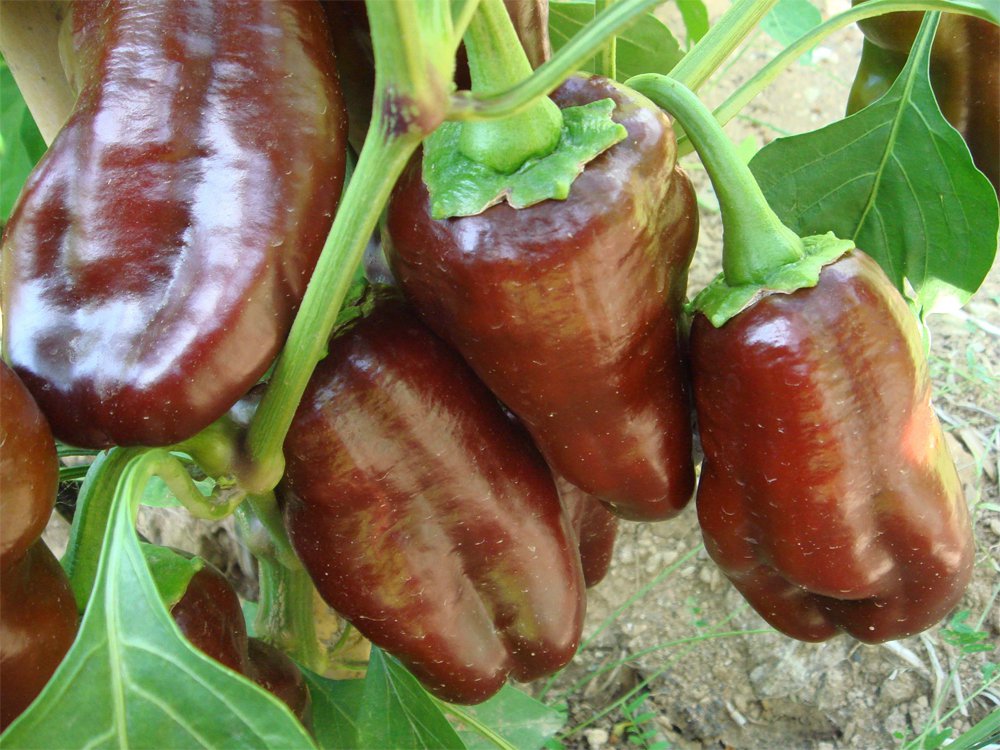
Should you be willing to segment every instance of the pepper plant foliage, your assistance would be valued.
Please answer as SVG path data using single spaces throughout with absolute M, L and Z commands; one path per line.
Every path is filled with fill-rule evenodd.
M 390 654 L 374 649 L 363 680 L 333 680 L 304 668 L 312 699 L 311 735 L 276 697 L 201 653 L 186 641 L 171 618 L 147 566 L 134 525 L 139 504 L 176 505 L 169 495 L 174 486 L 158 480 L 165 454 L 116 447 L 93 463 L 88 481 L 108 493 L 87 492 L 75 519 L 74 538 L 65 563 L 83 613 L 78 638 L 40 697 L 0 737 L 4 748 L 62 747 L 361 748 L 533 748 L 557 741 L 566 715 L 511 685 L 477 706 L 452 706 L 434 697 Z M 833 232 L 872 253 L 898 287 L 910 293 L 922 314 L 970 299 L 994 261 L 998 220 L 996 193 L 975 167 L 960 135 L 944 120 L 935 102 L 927 70 L 932 31 L 924 30 L 905 69 L 884 97 L 860 113 L 815 132 L 782 139 L 764 148 L 750 164 L 772 208 L 789 227 L 803 235 Z M 272 489 L 280 475 L 280 446 L 308 376 L 319 357 L 358 268 L 362 252 L 395 179 L 428 132 L 408 131 L 383 139 L 374 127 L 349 185 L 312 285 L 303 303 L 267 397 L 251 425 L 248 441 L 254 471 L 213 471 L 195 441 L 185 448 L 209 475 L 184 505 L 210 513 L 233 507 L 243 495 L 211 505 L 236 484 L 255 497 Z M 673 30 L 649 13 L 653 1 L 623 0 L 604 12 L 587 0 L 552 0 L 549 20 L 555 58 L 533 77 L 545 94 L 577 67 L 600 69 L 599 49 L 617 33 L 617 79 L 672 71 L 692 89 L 736 51 L 745 34 L 758 22 L 791 48 L 816 34 L 810 9 L 802 2 L 768 0 L 739 0 L 712 30 L 700 0 L 677 0 L 685 28 Z M 466 24 L 476 2 L 375 0 L 372 10 L 390 22 L 373 19 L 377 61 L 385 87 L 410 93 L 425 122 L 463 119 L 470 107 L 492 105 L 457 98 L 435 110 L 428 103 L 424 61 L 440 62 L 451 38 L 441 30 Z M 40 138 L 4 64 L 0 69 L 3 221 L 31 165 L 41 156 Z M 996 4 L 988 0 L 868 0 L 886 9 L 953 9 L 998 23 Z M 419 5 L 421 24 L 416 48 L 396 58 L 385 48 L 385 30 Z M 524 87 L 492 99 L 493 106 L 515 109 Z

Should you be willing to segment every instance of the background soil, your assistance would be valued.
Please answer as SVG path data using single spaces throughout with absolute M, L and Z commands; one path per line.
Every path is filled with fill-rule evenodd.
M 677 519 L 662 524 L 623 524 L 610 575 L 590 593 L 586 646 L 553 685 L 532 688 L 547 702 L 566 705 L 569 713 L 567 748 L 657 747 L 662 748 L 816 749 L 897 747 L 927 729 L 952 728 L 954 737 L 1000 706 L 1000 683 L 984 684 L 983 666 L 997 659 L 996 651 L 965 655 L 944 640 L 941 627 L 915 638 L 872 648 L 842 637 L 820 645 L 803 644 L 774 633 L 745 603 L 706 556 L 692 505 Z M 1000 457 L 1000 270 L 996 265 L 982 289 L 962 313 L 932 318 L 932 370 L 938 411 L 946 425 L 975 519 L 977 554 L 975 578 L 960 608 L 993 645 L 1000 635 L 1000 608 L 997 603 L 1000 557 L 998 466 Z M 737 142 L 751 136 L 759 146 L 779 135 L 809 131 L 841 117 L 860 51 L 860 34 L 852 27 L 830 38 L 812 54 L 812 63 L 795 65 L 726 128 Z M 139 527 L 147 537 L 204 555 L 241 583 L 243 595 L 254 597 L 253 561 L 235 540 L 230 523 L 208 525 L 191 520 L 184 511 L 144 512 Z M 696 157 L 683 160 L 697 186 L 702 206 L 702 230 L 690 287 L 693 294 L 719 271 L 721 227 L 713 192 Z M 700 92 L 713 105 L 775 55 L 781 47 L 759 31 L 735 60 Z M 824 18 L 849 6 L 846 0 L 834 0 L 821 7 Z M 60 531 L 54 527 L 48 537 L 58 551 Z M 713 15 L 723 11 L 725 0 L 713 0 Z

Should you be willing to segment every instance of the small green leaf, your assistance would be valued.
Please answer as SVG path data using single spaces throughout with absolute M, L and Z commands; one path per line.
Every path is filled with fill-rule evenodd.
M 668 28 L 652 14 L 644 14 L 617 36 L 616 74 L 619 81 L 647 72 L 669 72 L 683 56 L 680 45 Z M 553 0 L 549 5 L 549 29 L 554 54 L 583 28 L 594 16 L 594 0 Z M 594 72 L 596 68 L 592 62 L 582 67 L 585 72 Z M 695 18 L 692 22 L 698 29 L 698 22 Z M 697 15 L 697 10 L 690 10 L 692 14 Z
M 706 34 L 710 26 L 707 7 L 702 0 L 677 0 L 678 9 L 681 14 L 687 36 L 687 44 L 689 48 Z
M 103 540 L 95 584 L 75 643 L 41 695 L 2 735 L 3 748 L 146 748 L 311 748 L 312 740 L 283 703 L 269 693 L 195 649 L 184 639 L 166 610 L 147 566 L 134 529 L 135 502 L 142 491 L 134 482 L 149 467 L 142 463 L 149 455 L 128 462 L 117 483 Z M 112 457 L 105 465 L 117 465 Z
M 785 224 L 801 235 L 833 231 L 837 236 L 850 238 L 880 264 L 902 294 L 912 285 L 922 315 L 965 303 L 980 286 L 993 261 L 997 246 L 998 208 L 996 195 L 985 176 L 975 168 L 963 139 L 942 116 L 933 97 L 927 72 L 931 39 L 921 31 L 905 69 L 884 97 L 856 114 L 817 131 L 778 140 L 763 148 L 749 164 L 769 203 Z
M 147 543 L 140 543 L 140 547 L 161 598 L 169 611 L 185 594 L 191 578 L 205 566 L 205 561 L 196 556 L 186 557 L 169 548 Z
M 415 678 L 394 658 L 373 647 L 365 680 L 363 698 L 358 725 L 358 750 L 384 750 L 389 747 L 398 750 L 464 750 L 465 746 L 436 703 Z
M 761 23 L 761 28 L 769 35 L 783 46 L 789 46 L 822 22 L 822 16 L 819 10 L 808 0 L 780 0 L 765 17 Z M 811 51 L 802 56 L 807 60 L 811 60 Z
M 29 111 L 6 63 L 0 58 L 0 165 L 0 223 L 6 222 L 30 172 L 46 150 L 46 145 Z
M 923 750 L 936 750 L 943 745 L 945 741 L 949 738 L 953 731 L 950 727 L 938 732 L 931 731 L 927 734 L 922 745 Z
M 627 135 L 625 127 L 610 118 L 615 104 L 610 98 L 562 110 L 564 123 L 561 139 L 555 151 L 545 157 L 530 160 L 514 173 L 509 175 L 494 171 L 486 166 L 468 159 L 457 147 L 462 123 L 444 122 L 427 140 L 424 151 L 423 174 L 431 199 L 431 215 L 436 219 L 475 215 L 505 199 L 513 208 L 523 208 L 550 199 L 565 199 L 569 194 L 573 180 L 581 173 L 587 163 Z
M 365 681 L 360 679 L 350 680 L 332 680 L 313 673 L 306 669 L 302 669 L 312 700 L 313 721 L 317 743 L 322 750 L 345 750 L 358 747 L 358 721 L 365 690 Z
M 457 707 L 459 712 L 473 718 L 478 723 L 487 727 L 516 748 L 542 748 L 566 723 L 566 714 L 538 701 L 511 685 L 505 685 L 498 694 L 478 705 Z M 496 745 L 459 718 L 452 720 L 468 750 L 492 750 Z

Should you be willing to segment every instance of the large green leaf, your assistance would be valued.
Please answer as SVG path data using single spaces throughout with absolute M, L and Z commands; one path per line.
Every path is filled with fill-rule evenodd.
M 365 685 L 358 723 L 358 750 L 459 750 L 464 750 L 465 746 L 436 703 L 415 678 L 395 659 L 373 647 L 365 680 Z
M 986 177 L 976 169 L 964 141 L 940 113 L 929 83 L 928 64 L 932 36 L 923 28 L 908 63 L 886 95 L 862 111 L 817 131 L 777 140 L 761 150 L 749 164 L 770 204 L 786 224 L 803 236 L 831 232 L 854 243 L 876 259 L 902 293 L 911 290 L 921 316 L 965 303 L 978 288 L 992 265 L 997 246 L 998 200 Z
M 3 748 L 191 748 L 313 748 L 310 737 L 280 700 L 196 650 L 183 638 L 165 608 L 149 572 L 134 529 L 134 512 L 142 487 L 131 470 L 146 458 L 141 456 L 127 463 L 111 503 L 109 521 L 102 545 L 96 580 L 76 642 L 39 698 L 2 736 Z
M 46 150 L 44 141 L 25 103 L 10 71 L 5 62 L 0 58 L 0 223 L 6 222 L 28 175 Z
M 312 703 L 312 713 L 316 740 L 321 750 L 351 750 L 358 747 L 359 739 L 358 717 L 364 696 L 365 681 L 360 679 L 348 680 L 330 680 L 303 668 L 303 674 L 309 687 Z
M 677 40 L 668 28 L 652 14 L 644 14 L 617 37 L 616 75 L 619 82 L 640 73 L 653 72 L 667 73 L 681 59 L 683 53 Z M 549 29 L 553 53 L 561 48 L 594 17 L 594 3 L 590 0 L 553 0 L 549 6 Z M 592 64 L 584 67 L 585 72 L 593 72 L 595 68 Z
M 557 710 L 538 701 L 511 685 L 507 685 L 497 694 L 479 705 L 455 707 L 455 723 L 460 736 L 469 750 L 492 750 L 497 746 L 482 730 L 474 728 L 473 723 L 488 729 L 487 733 L 497 735 L 514 747 L 528 749 L 540 748 L 562 728 L 566 721 L 566 715 Z

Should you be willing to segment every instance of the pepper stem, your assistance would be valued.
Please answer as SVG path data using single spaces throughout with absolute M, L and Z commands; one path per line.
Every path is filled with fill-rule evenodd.
M 298 662 L 317 672 L 323 672 L 326 667 L 325 653 L 317 637 L 312 608 L 315 589 L 309 576 L 297 558 L 288 537 L 273 493 L 251 496 L 239 510 L 237 517 L 241 539 L 258 561 L 260 592 L 254 628 L 256 635 L 290 655 Z
M 522 111 L 501 119 L 463 123 L 459 141 L 459 151 L 470 159 L 505 174 L 513 174 L 526 160 L 547 155 L 558 145 L 562 128 L 562 115 L 556 104 L 546 97 L 540 97 Z M 496 93 L 531 76 L 532 69 L 502 0 L 482 0 L 465 34 L 473 92 L 484 95 Z
M 707 107 L 688 88 L 666 76 L 654 74 L 644 74 L 630 79 L 626 84 L 647 97 L 674 116 L 684 128 L 695 147 L 711 179 L 720 203 L 724 230 L 723 271 L 727 285 L 763 284 L 774 270 L 803 258 L 805 254 L 803 240 L 782 223 L 769 206 L 747 165 L 740 159 L 730 141 Z

